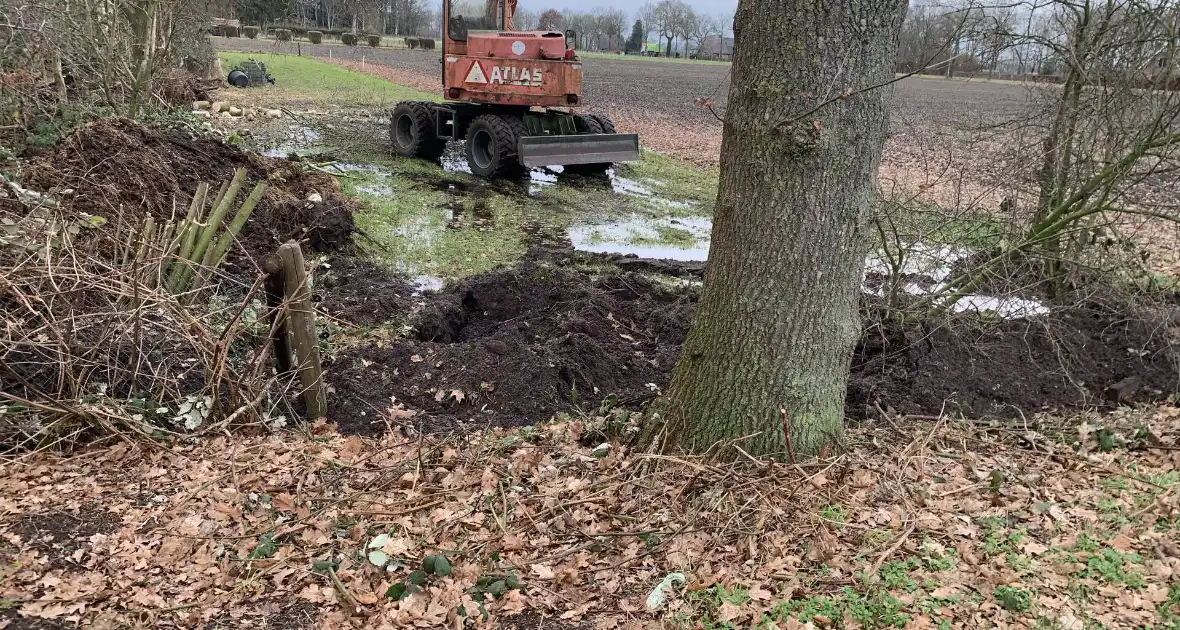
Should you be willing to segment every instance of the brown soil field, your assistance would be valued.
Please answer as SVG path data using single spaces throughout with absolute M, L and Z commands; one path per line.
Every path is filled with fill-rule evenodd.
M 729 87 L 730 67 L 725 65 L 589 58 L 583 59 L 583 97 L 586 108 L 612 116 L 620 129 L 640 133 L 644 145 L 702 165 L 716 165 L 719 153 L 722 124 L 707 107 L 696 104 L 696 99 L 709 99 L 715 112 L 723 116 Z M 995 122 L 1017 116 L 1026 109 L 1027 91 L 1021 86 L 1003 83 L 966 82 L 914 77 L 897 84 L 893 126 L 895 135 L 916 124 L 950 127 Z M 276 49 L 272 43 L 241 39 L 214 38 L 218 49 L 266 54 L 271 52 L 296 53 L 329 59 L 357 70 L 364 70 L 425 91 L 438 91 L 440 59 L 437 52 L 386 48 L 375 49 L 328 44 L 284 44 Z

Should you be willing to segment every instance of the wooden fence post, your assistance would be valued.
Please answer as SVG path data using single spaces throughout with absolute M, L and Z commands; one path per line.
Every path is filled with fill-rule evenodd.
M 271 336 L 273 355 L 277 363 L 277 372 L 281 376 L 291 373 L 291 354 L 284 300 L 285 290 L 282 269 L 282 263 L 277 254 L 272 254 L 263 262 L 263 268 L 266 273 L 264 287 L 271 328 Z
M 295 353 L 295 365 L 303 390 L 303 395 L 308 419 L 317 419 L 326 415 L 326 391 L 322 376 L 322 368 L 314 322 L 314 315 L 303 255 L 298 242 L 290 241 L 280 246 L 277 253 L 286 305 L 286 316 L 280 325 L 284 324 Z M 289 358 L 289 350 L 275 346 L 276 355 L 285 352 Z

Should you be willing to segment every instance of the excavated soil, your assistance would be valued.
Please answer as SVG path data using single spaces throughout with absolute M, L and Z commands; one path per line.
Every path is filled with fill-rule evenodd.
M 390 308 L 386 313 L 414 326 L 414 339 L 373 342 L 338 353 L 329 367 L 330 417 L 349 433 L 377 433 L 394 424 L 411 424 L 432 432 L 487 425 L 512 426 L 545 421 L 557 412 L 596 409 L 608 396 L 633 407 L 653 398 L 666 385 L 691 321 L 696 293 L 688 288 L 672 290 L 629 270 L 591 276 L 550 253 L 540 256 L 535 253 L 518 266 L 473 277 L 440 293 L 405 299 L 406 309 Z M 852 418 L 866 418 L 883 409 L 914 415 L 961 414 L 970 417 L 1017 417 L 1041 411 L 1086 406 L 1109 407 L 1118 403 L 1107 398 L 1107 386 L 1134 376 L 1140 382 L 1126 402 L 1160 400 L 1177 389 L 1177 369 L 1165 332 L 1158 323 L 1109 311 L 1075 309 L 1037 320 L 1013 320 L 985 325 L 966 319 L 926 323 L 906 329 L 873 326 L 866 331 L 852 359 L 847 411 Z M 618 262 L 603 257 L 597 266 Z
M 305 171 L 299 164 L 238 149 L 211 138 L 192 139 L 184 130 L 149 128 L 128 119 L 106 118 L 84 125 L 52 149 L 30 157 L 21 175 L 24 186 L 40 191 L 73 190 L 71 194 L 59 194 L 65 211 L 102 216 L 109 220 L 112 229 L 137 229 L 148 214 L 165 221 L 175 213 L 183 216 L 199 181 L 209 182 L 214 193 L 221 182 L 231 180 L 236 168 L 246 168 L 248 181 L 238 199 L 242 200 L 255 182 L 268 181 L 268 190 L 237 239 L 251 259 L 258 260 L 273 252 L 278 245 L 292 238 L 301 239 L 315 252 L 336 252 L 350 249 L 355 228 L 351 215 L 356 203 L 341 193 L 336 178 L 322 173 Z M 322 200 L 314 203 L 307 198 L 317 193 Z M 245 263 L 238 255 L 230 259 Z
M 326 269 L 319 270 L 312 297 L 317 304 L 317 309 L 334 319 L 360 327 L 370 327 L 408 315 L 414 304 L 414 295 L 420 292 L 412 283 L 399 276 L 393 275 L 374 263 L 363 259 L 349 256 L 336 256 Z
M 441 293 L 425 296 L 415 320 L 416 339 L 376 342 L 340 353 L 329 368 L 331 418 L 346 432 L 369 433 L 385 431 L 387 421 L 421 423 L 429 431 L 489 424 L 511 426 L 543 421 L 559 411 L 600 404 L 609 395 L 626 404 L 637 404 L 651 397 L 670 372 L 691 320 L 692 298 L 687 292 L 663 291 L 638 274 L 622 273 L 595 279 L 584 273 L 536 260 L 527 260 L 512 269 L 499 270 L 471 278 Z M 396 404 L 420 414 L 387 413 Z

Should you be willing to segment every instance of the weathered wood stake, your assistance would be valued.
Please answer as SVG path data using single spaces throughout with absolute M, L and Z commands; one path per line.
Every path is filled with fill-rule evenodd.
M 299 244 L 295 241 L 289 241 L 278 248 L 277 256 L 280 262 L 286 306 L 286 318 L 285 322 L 294 351 L 297 371 L 302 385 L 307 417 L 312 420 L 326 415 L 326 392 L 322 377 L 322 368 L 314 322 L 314 316 L 304 259 Z M 280 354 L 280 348 L 276 347 L 276 354 Z

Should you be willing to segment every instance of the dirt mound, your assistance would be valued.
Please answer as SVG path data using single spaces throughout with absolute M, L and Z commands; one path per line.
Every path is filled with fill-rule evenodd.
M 687 331 L 692 306 L 688 293 L 662 290 L 641 276 L 623 273 L 596 280 L 585 274 L 530 260 L 513 269 L 496 271 L 472 278 L 441 294 L 426 296 L 426 305 L 417 322 L 418 340 L 372 344 L 347 351 L 336 358 L 329 371 L 329 381 L 336 393 L 330 397 L 330 416 L 346 432 L 370 433 L 384 431 L 388 408 L 395 401 L 427 415 L 408 419 L 414 424 L 423 421 L 428 430 L 445 430 L 462 424 L 511 426 L 541 421 L 560 411 L 599 403 L 609 396 L 634 405 L 654 396 L 657 385 L 666 381 Z
M 368 327 L 407 317 L 414 302 L 414 295 L 420 292 L 414 284 L 403 278 L 392 274 L 375 264 L 360 258 L 348 256 L 338 256 L 333 258 L 327 269 L 318 270 L 313 295 L 317 308 L 332 317 L 357 326 Z
M 104 118 L 81 127 L 51 150 L 32 157 L 21 175 L 26 186 L 38 191 L 72 189 L 74 193 L 62 196 L 65 209 L 106 217 L 116 226 L 136 228 L 148 213 L 165 220 L 175 212 L 183 214 L 199 181 L 216 184 L 231 179 L 236 168 L 246 168 L 248 175 L 247 189 L 257 181 L 268 181 L 269 190 L 238 238 L 254 260 L 273 252 L 276 246 L 291 238 L 303 239 L 315 252 L 343 251 L 352 245 L 354 203 L 341 193 L 336 179 L 326 174 L 306 171 L 297 163 L 240 150 L 212 138 L 193 139 L 183 130 L 149 128 L 127 119 Z M 316 192 L 323 201 L 307 201 Z
M 1041 411 L 1115 404 L 1106 388 L 1132 376 L 1140 379 L 1132 400 L 1159 400 L 1178 390 L 1177 357 L 1161 327 L 1151 322 L 1106 311 L 1077 309 L 1055 313 L 1050 321 L 1013 320 L 984 327 L 957 321 L 956 325 L 922 326 L 906 330 L 869 330 L 854 354 L 846 411 L 859 419 L 877 414 L 876 405 L 906 414 L 935 415 L 942 410 L 971 417 L 1016 417 Z
M 655 286 L 648 278 L 624 270 L 598 279 L 543 255 L 511 269 L 481 274 L 443 292 L 420 297 L 421 309 L 411 320 L 407 299 L 401 317 L 415 326 L 416 339 L 379 342 L 341 352 L 329 369 L 331 418 L 346 432 L 371 433 L 385 430 L 387 421 L 421 423 L 428 430 L 446 430 L 460 426 L 513 426 L 543 421 L 560 411 L 597 406 L 610 395 L 631 406 L 644 402 L 666 385 L 691 321 L 695 298 L 688 289 L 673 291 Z M 1169 344 L 1156 325 L 1112 312 L 1073 310 L 1035 321 L 1016 320 L 983 326 L 966 319 L 901 329 L 872 328 L 866 332 L 852 360 L 847 412 L 854 419 L 875 415 L 877 406 L 909 414 L 961 413 L 969 417 L 1015 417 L 1047 409 L 1116 404 L 1104 396 L 1107 386 L 1131 376 L 1141 381 L 1133 400 L 1158 400 L 1177 390 L 1177 370 Z M 372 310 L 396 310 L 399 303 L 394 299 Z M 393 405 L 422 414 L 387 413 Z

